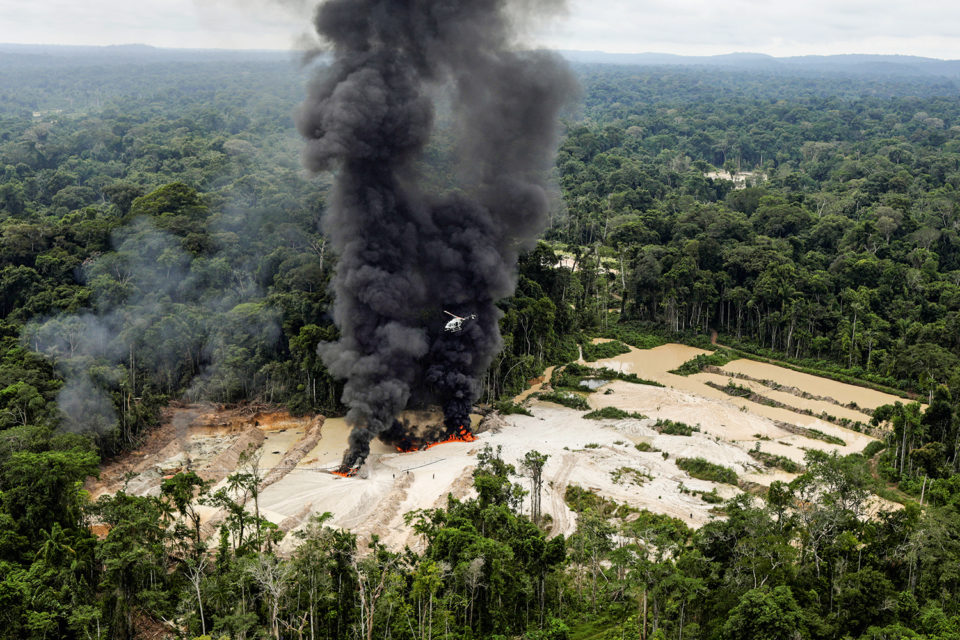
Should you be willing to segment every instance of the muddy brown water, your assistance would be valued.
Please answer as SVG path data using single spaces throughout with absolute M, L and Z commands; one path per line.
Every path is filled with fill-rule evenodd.
M 781 385 L 795 387 L 814 395 L 832 398 L 844 404 L 854 402 L 860 407 L 871 411 L 879 406 L 905 400 L 897 396 L 800 372 L 770 364 L 740 358 L 725 365 L 721 369 L 734 373 L 741 373 L 760 380 L 771 380 Z
M 777 399 L 787 404 L 816 411 L 826 410 L 833 415 L 859 420 L 878 406 L 904 400 L 897 396 L 800 372 L 774 365 L 746 359 L 737 359 L 722 367 L 724 371 L 746 375 L 759 380 L 769 380 L 783 386 L 795 387 L 814 395 L 832 398 L 844 404 L 854 402 L 866 411 L 860 412 L 853 410 L 843 411 L 841 407 L 827 403 L 809 400 L 781 392 Z M 705 385 L 699 382 L 690 385 L 690 380 L 713 379 L 706 374 L 684 377 L 667 373 L 699 354 L 710 354 L 705 350 L 679 344 L 667 344 L 647 350 L 633 349 L 628 353 L 597 363 L 604 366 L 625 372 L 635 373 L 640 377 L 658 381 L 673 387 L 713 397 L 723 397 L 723 392 L 710 393 L 704 390 Z M 773 391 L 755 383 L 751 385 L 743 380 L 734 380 L 739 385 L 755 387 L 758 392 L 768 395 Z M 717 376 L 715 381 L 726 383 L 721 376 Z
M 778 391 L 766 385 L 754 381 L 732 378 L 707 372 L 694 375 L 695 379 L 723 386 L 732 381 L 736 385 L 747 388 L 759 395 L 769 399 L 800 410 L 808 410 L 817 415 L 825 413 L 829 416 L 867 423 L 872 417 L 867 409 L 860 411 L 841 406 L 822 400 L 813 400 L 782 391 Z
M 700 354 L 707 354 L 711 352 L 681 344 L 667 344 L 650 349 L 642 349 L 631 348 L 631 352 L 608 359 L 597 361 L 597 365 L 610 368 L 625 373 L 634 373 L 640 377 L 664 383 L 668 380 L 672 382 L 679 377 L 667 372 L 678 367 L 685 362 Z
M 730 395 L 705 383 L 709 381 L 726 384 L 726 379 L 718 374 L 702 373 L 684 377 L 669 372 L 697 355 L 711 352 L 681 344 L 669 344 L 646 350 L 631 348 L 630 352 L 594 364 L 659 382 L 667 387 L 662 394 L 648 387 L 639 388 L 635 385 L 620 386 L 615 396 L 601 396 L 590 401 L 598 406 L 613 405 L 626 410 L 638 410 L 648 415 L 685 421 L 686 413 L 696 413 L 695 406 L 713 401 L 714 420 L 706 415 L 702 416 L 704 430 L 730 440 L 752 440 L 756 427 L 738 423 L 753 423 L 753 420 L 732 420 L 723 407 L 733 407 L 768 420 L 816 429 L 843 439 L 848 444 L 839 447 L 797 436 L 790 436 L 810 447 L 836 449 L 844 453 L 860 451 L 872 438 L 823 421 L 817 417 L 803 414 L 786 408 L 773 407 Z M 771 380 L 822 396 L 864 400 L 868 397 L 881 404 L 895 397 L 874 391 L 804 374 L 804 379 L 791 376 L 792 370 L 747 360 L 736 360 L 734 370 L 755 378 Z M 852 410 L 843 411 L 841 407 L 827 403 L 810 401 L 785 393 L 776 398 L 793 407 L 814 411 L 825 410 L 831 415 L 863 420 L 869 416 Z M 645 406 L 640 399 L 664 396 L 655 406 Z M 671 400 L 669 391 L 688 394 L 686 401 Z M 749 384 L 763 395 L 772 395 L 772 391 L 757 383 Z M 811 384 L 809 389 L 801 385 L 800 381 Z M 667 406 L 674 407 L 668 415 Z M 788 435 L 777 433 L 778 438 Z

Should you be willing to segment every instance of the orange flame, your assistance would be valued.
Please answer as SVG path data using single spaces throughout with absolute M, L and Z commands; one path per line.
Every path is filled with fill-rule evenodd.
M 477 437 L 470 432 L 465 426 L 461 426 L 458 432 L 449 436 L 448 438 L 429 444 L 423 449 L 429 449 L 441 444 L 457 442 L 473 442 L 477 440 Z
M 351 468 L 345 471 L 339 470 L 334 470 L 330 471 L 331 474 L 342 477 L 347 478 L 351 477 L 357 474 L 358 469 L 354 468 Z
M 401 453 L 409 453 L 419 451 L 426 450 L 441 444 L 457 442 L 473 442 L 478 439 L 465 425 L 461 425 L 456 433 L 450 435 L 444 439 L 432 442 L 414 441 L 408 440 L 396 446 L 396 450 Z

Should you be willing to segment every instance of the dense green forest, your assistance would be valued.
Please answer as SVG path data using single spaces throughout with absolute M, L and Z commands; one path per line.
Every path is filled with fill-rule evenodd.
M 356 536 L 315 522 L 292 557 L 278 556 L 276 527 L 254 515 L 259 477 L 252 467 L 241 468 L 228 481 L 253 504 L 243 505 L 187 472 L 165 481 L 160 497 L 108 496 L 90 504 L 81 486 L 101 461 L 134 446 L 172 399 L 273 403 L 301 412 L 339 413 L 339 388 L 317 357 L 316 345 L 334 337 L 327 283 L 336 261 L 319 230 L 329 178 L 304 173 L 292 117 L 308 72 L 268 54 L 183 58 L 127 50 L 125 58 L 2 53 L 0 61 L 0 638 L 132 638 L 178 629 L 183 637 L 276 638 L 869 638 L 960 638 L 960 460 L 960 89 L 939 79 L 664 67 L 579 66 L 583 101 L 566 115 L 556 174 L 557 204 L 543 242 L 521 259 L 516 296 L 501 302 L 504 349 L 485 378 L 484 402 L 507 399 L 546 366 L 573 360 L 584 337 L 602 335 L 640 346 L 657 339 L 703 342 L 710 331 L 741 353 L 899 391 L 905 403 L 878 409 L 876 421 L 890 424 L 887 442 L 846 458 L 809 453 L 805 472 L 789 484 L 775 483 L 761 501 L 744 495 L 721 506 L 725 516 L 695 532 L 667 517 L 637 512 L 571 486 L 567 502 L 580 514 L 576 535 L 547 539 L 543 520 L 520 512 L 521 496 L 544 463 L 533 451 L 518 469 L 496 451 L 485 451 L 473 477 L 478 497 L 408 516 L 424 539 L 424 552 L 357 549 Z M 217 541 L 200 538 L 198 505 L 215 504 L 231 512 Z M 871 490 L 897 498 L 905 508 L 876 515 L 868 503 Z M 439 139 L 435 162 L 442 174 L 445 140 Z M 103 538 L 88 530 L 94 521 L 110 526 Z

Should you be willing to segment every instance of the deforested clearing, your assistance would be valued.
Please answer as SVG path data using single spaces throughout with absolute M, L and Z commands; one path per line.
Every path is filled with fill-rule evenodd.
M 544 468 L 543 513 L 551 516 L 550 534 L 573 534 L 577 517 L 563 499 L 568 486 L 575 485 L 630 507 L 672 516 L 696 528 L 718 516 L 715 505 L 700 496 L 714 491 L 723 498 L 733 497 L 743 489 L 727 484 L 698 479 L 677 467 L 676 459 L 699 459 L 734 470 L 741 482 L 765 486 L 797 476 L 775 468 L 766 468 L 747 452 L 755 449 L 803 463 L 805 449 L 857 453 L 875 438 L 810 416 L 729 396 L 705 384 L 713 373 L 682 377 L 667 372 L 702 351 L 674 343 L 647 350 L 637 350 L 592 364 L 660 381 L 664 388 L 613 380 L 585 397 L 593 410 L 610 406 L 647 417 L 604 420 L 584 419 L 585 412 L 538 400 L 525 392 L 516 398 L 534 414 L 500 416 L 494 429 L 484 430 L 481 416 L 473 415 L 473 428 L 479 431 L 477 442 L 443 444 L 424 451 L 401 453 L 377 440 L 371 441 L 371 455 L 360 473 L 347 479 L 332 475 L 348 442 L 349 428 L 342 419 L 295 418 L 281 411 L 238 412 L 206 407 L 173 408 L 168 421 L 180 416 L 190 421 L 185 436 L 168 427 L 155 432 L 150 449 L 129 454 L 117 465 L 132 476 L 121 482 L 113 468 L 89 488 L 94 494 L 117 490 L 125 481 L 128 492 L 156 494 L 164 477 L 189 468 L 216 481 L 213 490 L 225 486 L 225 475 L 241 468 L 223 469 L 219 450 L 233 450 L 241 437 L 249 445 L 263 478 L 273 478 L 258 497 L 261 513 L 287 533 L 305 525 L 312 514 L 331 512 L 331 525 L 350 530 L 366 541 L 375 536 L 392 548 L 418 548 L 422 541 L 403 520 L 407 512 L 444 506 L 448 493 L 459 499 L 473 495 L 472 474 L 477 454 L 484 446 L 501 447 L 505 460 L 515 463 L 532 449 L 550 456 Z M 789 369 L 737 359 L 730 369 L 774 380 L 797 381 Z M 805 374 L 815 391 L 849 399 L 861 388 Z M 690 436 L 660 434 L 653 426 L 659 418 L 698 427 Z M 842 447 L 784 429 L 785 424 L 822 431 L 844 440 Z M 617 471 L 626 467 L 652 478 L 642 483 L 626 482 Z M 311 425 L 319 423 L 319 438 L 308 450 L 302 447 Z M 204 522 L 215 523 L 224 516 L 213 509 L 203 509 Z M 280 547 L 289 551 L 297 542 L 296 536 L 286 535 Z M 637 450 L 637 443 L 649 444 L 649 451 Z M 247 435 L 251 430 L 263 434 L 257 439 Z M 300 447 L 292 462 L 289 453 Z M 858 417 L 869 422 L 868 413 Z

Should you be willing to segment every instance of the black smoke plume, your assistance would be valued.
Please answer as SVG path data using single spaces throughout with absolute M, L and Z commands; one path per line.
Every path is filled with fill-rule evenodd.
M 495 302 L 513 293 L 518 252 L 529 246 L 546 225 L 547 201 L 544 184 L 555 153 L 558 113 L 574 92 L 575 80 L 556 54 L 521 49 L 511 16 L 535 15 L 557 7 L 557 0 L 327 0 L 318 7 L 315 19 L 316 32 L 331 46 L 333 59 L 311 87 L 298 115 L 298 128 L 306 140 L 305 163 L 312 171 L 335 170 L 336 182 L 324 228 L 339 254 L 333 317 L 342 334 L 338 342 L 322 345 L 319 352 L 332 374 L 346 380 L 343 397 L 353 431 L 343 468 L 357 467 L 366 457 L 372 437 L 401 438 L 403 430 L 395 417 L 413 401 L 426 397 L 443 407 L 445 428 L 451 433 L 469 423 L 470 408 L 481 392 L 479 379 L 501 346 Z M 421 164 L 435 128 L 435 97 L 449 95 L 456 141 L 456 187 L 443 195 L 427 188 Z M 462 316 L 477 314 L 459 333 L 443 332 L 445 309 Z

